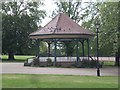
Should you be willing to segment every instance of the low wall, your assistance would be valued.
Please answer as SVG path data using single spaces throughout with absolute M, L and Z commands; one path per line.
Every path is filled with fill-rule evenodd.
M 74 67 L 76 63 L 77 59 L 76 61 L 76 57 L 57 57 L 56 64 L 56 66 L 60 67 L 58 66 L 63 67 Z M 50 66 L 54 66 L 54 57 L 49 57 L 52 61 L 53 62 L 49 63 L 47 61 L 48 57 L 44 57 L 40 57 L 38 62 L 36 62 L 40 64 L 38 65 L 42 67 L 43 65 L 43 67 Z M 99 57 L 99 61 L 115 61 L 115 58 L 113 57 Z M 28 59 L 28 61 L 24 64 L 29 65 L 33 62 L 33 58 L 32 58 Z M 80 57 L 81 61 L 83 58 L 85 59 L 86 58 L 89 58 L 87 57 Z M 94 60 L 96 60 L 96 57 L 93 57 Z
M 76 62 L 74 61 L 69 62 L 65 61 L 61 61 L 63 62 L 56 62 L 56 66 L 61 67 L 73 67 L 74 66 Z M 40 62 L 39 64 L 41 67 L 44 66 L 42 67 L 47 66 L 53 66 L 54 64 L 54 62 L 50 63 L 44 62 Z
M 76 57 L 57 57 L 57 61 L 59 62 L 60 61 L 76 61 Z M 115 57 L 99 57 L 99 60 L 102 61 L 115 61 Z M 47 61 L 47 59 L 48 57 L 40 57 L 39 60 L 42 61 Z M 80 59 L 87 58 L 89 57 L 79 57 Z M 49 58 L 53 59 L 51 60 L 54 61 L 54 57 L 50 57 Z M 98 58 L 96 57 L 91 57 L 95 60 Z

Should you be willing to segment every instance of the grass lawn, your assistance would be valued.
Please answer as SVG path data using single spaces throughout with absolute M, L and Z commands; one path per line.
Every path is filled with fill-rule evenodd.
M 7 61 L 8 57 L 7 55 L 2 55 L 2 61 L 5 62 L 24 62 L 24 61 L 28 59 L 26 58 L 36 57 L 34 56 L 22 55 L 15 55 L 15 60 L 13 61 L 8 60 Z
M 102 77 L 90 76 L 78 76 L 72 75 L 74 76 L 70 75 L 41 75 L 25 74 L 3 74 L 2 79 L 3 77 L 3 81 L 2 84 L 3 88 L 118 88 L 118 77 L 116 76 L 106 76 Z
M 109 66 L 114 66 L 115 64 L 115 62 L 113 61 L 104 61 L 104 64 L 102 65 Z

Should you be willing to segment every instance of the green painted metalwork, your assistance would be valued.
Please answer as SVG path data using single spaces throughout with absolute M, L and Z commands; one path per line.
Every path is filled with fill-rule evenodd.
M 87 39 L 87 43 L 88 53 L 88 59 L 89 61 L 90 52 L 89 43 L 89 39 Z
M 77 61 L 78 63 L 79 57 L 78 46 L 78 39 L 76 39 L 76 46 L 77 44 L 76 49 Z
M 82 56 L 84 57 L 85 56 L 84 51 L 84 40 L 81 41 L 82 47 Z
M 49 41 L 48 43 L 48 57 L 50 57 L 50 47 L 51 43 Z
M 54 50 L 54 66 L 56 66 L 57 59 L 56 52 L 57 46 L 57 42 L 55 38 L 54 43 L 54 47 L 55 45 Z
M 36 42 L 36 57 L 39 57 L 39 48 L 40 42 L 39 41 L 41 40 L 37 39 Z

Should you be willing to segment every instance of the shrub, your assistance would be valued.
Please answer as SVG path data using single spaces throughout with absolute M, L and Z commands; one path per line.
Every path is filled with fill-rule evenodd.
M 52 63 L 52 59 L 51 58 L 47 58 L 47 66 L 52 66 L 53 64 Z
M 97 62 L 98 61 L 94 60 L 83 59 L 82 61 L 76 62 L 76 67 L 84 68 L 88 67 L 86 68 L 95 68 L 97 64 Z
M 32 66 L 39 66 L 40 62 L 39 64 L 39 59 L 40 58 L 37 57 L 33 58 L 33 61 L 31 65 Z

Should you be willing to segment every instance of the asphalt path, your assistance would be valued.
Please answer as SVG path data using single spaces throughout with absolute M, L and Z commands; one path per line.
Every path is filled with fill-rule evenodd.
M 96 76 L 96 73 L 97 69 L 95 68 L 63 68 L 47 67 L 34 67 L 24 66 L 24 63 L 0 63 L 1 68 L 2 66 L 2 72 L 0 73 L 5 74 L 58 74 L 62 75 L 60 74 L 65 75 L 83 75 L 92 76 Z M 101 75 L 102 76 L 118 76 L 118 68 L 116 67 L 104 67 L 100 69 Z

